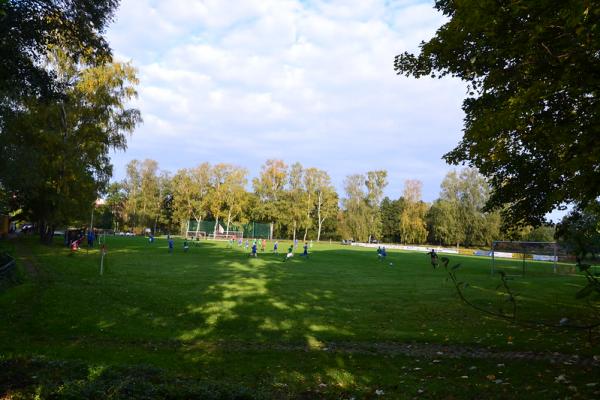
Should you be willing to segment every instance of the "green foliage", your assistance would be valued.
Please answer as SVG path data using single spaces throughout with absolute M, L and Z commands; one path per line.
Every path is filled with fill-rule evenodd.
M 404 200 L 402 197 L 397 200 L 391 200 L 386 196 L 382 201 L 380 209 L 382 224 L 382 238 L 384 242 L 391 243 L 389 242 L 399 243 L 401 239 L 399 225 L 399 219 L 404 206 Z
M 417 56 L 405 53 L 396 57 L 395 69 L 398 73 L 418 77 L 451 75 L 466 81 L 470 88 L 469 96 L 463 103 L 465 118 L 464 136 L 456 148 L 443 157 L 449 162 L 456 164 L 467 162 L 488 178 L 493 190 L 486 209 L 502 209 L 509 224 L 528 223 L 535 226 L 543 222 L 546 214 L 564 203 L 577 202 L 588 203 L 600 196 L 600 148 L 597 144 L 599 111 L 597 91 L 600 84 L 600 60 L 596 52 L 600 46 L 600 6 L 597 2 L 573 0 L 556 2 L 551 0 L 500 2 L 472 0 L 463 1 L 437 0 L 434 6 L 450 19 L 439 28 L 434 37 L 421 45 L 421 52 Z
M 556 234 L 559 239 L 565 243 L 572 253 L 583 259 L 590 254 L 594 259 L 600 252 L 600 201 L 596 201 L 585 207 L 579 206 L 566 215 L 558 225 Z
M 454 245 L 462 243 L 469 246 L 480 245 L 490 245 L 492 241 L 499 239 L 501 222 L 500 215 L 496 212 L 484 212 L 484 206 L 489 197 L 489 186 L 484 178 L 473 168 L 466 168 L 458 172 L 453 170 L 447 174 L 441 185 L 440 198 L 434 202 L 428 214 L 428 222 L 432 240 L 445 244 Z
M 403 243 L 414 244 L 424 243 L 427 239 L 428 233 L 425 221 L 428 205 L 421 200 L 421 194 L 422 182 L 417 180 L 406 180 L 403 194 L 404 204 L 399 219 L 399 232 Z
M 10 192 L 26 218 L 38 222 L 41 234 L 46 238 L 51 237 L 54 226 L 67 224 L 73 220 L 87 215 L 98 195 L 105 190 L 112 172 L 109 155 L 110 149 L 124 149 L 126 145 L 126 134 L 132 131 L 141 120 L 139 110 L 125 108 L 125 103 L 137 94 L 132 85 L 137 83 L 135 71 L 129 64 L 113 63 L 97 66 L 76 65 L 63 50 L 54 49 L 49 56 L 46 68 L 60 76 L 63 98 L 42 102 L 35 98 L 26 99 L 25 107 L 5 115 L 0 136 L 5 155 L 0 162 L 0 183 Z
M 383 190 L 387 184 L 387 171 L 381 170 L 379 171 L 369 171 L 366 175 L 356 174 L 348 176 L 345 181 L 345 186 L 346 198 L 342 199 L 343 213 L 341 220 L 342 226 L 339 228 L 346 238 L 351 238 L 355 240 L 365 242 L 372 238 L 379 238 L 381 235 L 382 226 L 380 210 L 380 205 L 383 194 Z
M 555 240 L 556 229 L 555 226 L 549 225 L 542 225 L 532 229 L 529 233 L 527 233 L 524 240 L 528 241 L 537 242 L 551 242 Z
M 0 62 L 0 123 L 4 118 L 6 111 L 18 109 L 25 99 L 32 97 L 48 99 L 62 95 L 62 85 L 57 74 L 53 71 L 45 68 L 44 59 L 49 48 L 53 46 L 59 46 L 66 49 L 73 61 L 96 65 L 110 61 L 111 53 L 109 46 L 102 34 L 111 21 L 119 0 L 1 0 L 0 5 Z
M 56 361 L 41 357 L 29 358 L 21 357 L 17 358 L 0 359 L 0 369 L 5 372 L 0 373 L 0 385 L 5 390 L 20 394 L 16 398 L 24 397 L 78 399 L 82 398 L 91 399 L 185 399 L 194 398 L 212 400 L 249 400 L 266 398 L 260 390 L 251 390 L 244 386 L 213 381 L 192 379 L 171 374 L 167 371 L 149 365 L 117 366 L 88 365 L 80 361 Z

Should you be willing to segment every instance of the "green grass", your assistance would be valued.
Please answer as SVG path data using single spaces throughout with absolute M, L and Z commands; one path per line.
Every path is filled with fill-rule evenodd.
M 109 238 L 104 276 L 99 275 L 100 255 L 98 249 L 71 254 L 67 248 L 42 246 L 33 238 L 24 238 L 14 245 L 22 272 L 33 262 L 41 267 L 38 275 L 0 293 L 3 322 L 0 326 L 0 351 L 5 361 L 28 376 L 34 359 L 43 365 L 54 360 L 81 365 L 90 370 L 107 370 L 145 365 L 160 369 L 165 383 L 172 376 L 220 385 L 239 385 L 258 397 L 303 398 L 378 397 L 374 391 L 381 390 L 389 398 L 421 396 L 489 397 L 508 398 L 518 393 L 541 398 L 573 395 L 594 397 L 595 381 L 588 374 L 598 373 L 597 368 L 581 375 L 568 365 L 526 361 L 437 357 L 414 357 L 371 350 L 380 344 L 423 343 L 484 347 L 501 351 L 534 351 L 589 355 L 599 354 L 598 347 L 587 344 L 583 333 L 525 328 L 488 318 L 460 303 L 443 270 L 433 270 L 424 254 L 390 250 L 386 264 L 378 261 L 374 250 L 322 244 L 315 245 L 308 261 L 298 256 L 283 264 L 283 255 L 261 254 L 255 260 L 239 249 L 227 249 L 225 243 L 203 242 L 191 246 L 189 253 L 182 252 L 182 241 L 176 241 L 175 253 L 169 255 L 164 238 L 151 245 L 142 238 Z M 551 274 L 551 264 L 530 263 L 527 274 L 510 282 L 519 294 L 519 316 L 525 318 L 555 321 L 564 316 L 585 320 L 590 312 L 585 303 L 574 299 L 574 293 L 585 283 L 579 274 Z M 496 290 L 498 279 L 490 276 L 490 259 L 452 255 L 452 263 L 461 262 L 460 277 L 471 285 L 465 292 L 476 304 L 494 308 L 504 300 Z M 81 383 L 77 386 L 38 375 L 38 382 L 8 387 L 12 394 L 26 394 L 34 388 L 45 388 L 47 395 L 71 388 L 112 387 L 113 381 L 87 379 L 65 372 L 66 378 Z M 503 261 L 501 267 L 511 273 L 520 271 L 521 263 Z M 563 373 L 571 383 L 554 380 Z M 114 389 L 115 397 L 132 397 Z M 342 348 L 346 351 L 330 351 L 327 346 Z M 288 243 L 280 243 L 280 249 L 287 249 Z

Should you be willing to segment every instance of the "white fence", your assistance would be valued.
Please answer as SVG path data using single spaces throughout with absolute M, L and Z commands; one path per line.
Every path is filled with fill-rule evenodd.
M 429 252 L 433 249 L 438 253 L 456 254 L 460 253 L 456 249 L 439 247 L 429 247 L 408 245 L 388 244 L 380 244 L 366 243 L 354 242 L 350 244 L 353 246 L 375 248 L 384 246 L 387 249 L 394 249 L 412 251 Z

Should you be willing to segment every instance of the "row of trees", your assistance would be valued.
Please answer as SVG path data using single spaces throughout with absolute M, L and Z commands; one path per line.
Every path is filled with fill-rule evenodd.
M 482 211 L 491 192 L 487 182 L 475 169 L 469 168 L 448 173 L 441 185 L 440 197 L 430 204 L 421 199 L 422 182 L 407 179 L 402 196 L 395 200 L 383 197 L 387 181 L 387 171 L 381 170 L 347 176 L 344 185 L 345 195 L 339 196 L 327 172 L 297 163 L 288 166 L 281 160 L 268 160 L 262 167 L 260 175 L 251 180 L 251 191 L 246 168 L 224 163 L 214 164 L 202 163 L 195 167 L 180 169 L 174 174 L 160 170 L 157 161 L 147 159 L 143 161 L 133 160 L 127 165 L 126 178 L 110 185 L 104 210 L 99 224 L 106 228 L 142 231 L 145 227 L 155 231 L 184 232 L 189 221 L 214 221 L 214 232 L 221 224 L 227 231 L 234 225 L 251 221 L 273 223 L 275 236 L 319 240 L 323 238 L 350 239 L 361 241 L 382 240 L 388 242 L 415 243 L 434 243 L 448 245 L 488 245 L 494 240 L 507 238 L 553 240 L 554 227 L 526 228 L 510 231 L 503 229 L 500 213 Z
M 274 222 L 276 235 L 307 238 L 310 234 L 318 241 L 326 229 L 328 237 L 333 237 L 331 226 L 337 217 L 338 209 L 338 198 L 328 173 L 316 168 L 304 168 L 299 162 L 288 167 L 282 160 L 269 160 L 263 165 L 260 175 L 252 180 L 253 191 L 247 191 L 248 181 L 248 171 L 244 168 L 225 163 L 214 164 L 202 163 L 195 167 L 180 169 L 173 175 L 168 172 L 159 170 L 157 161 L 152 160 L 133 160 L 127 166 L 126 180 L 110 185 L 102 224 L 106 227 L 140 230 L 146 228 L 165 231 L 185 231 L 189 220 L 200 222 L 204 220 L 214 221 L 214 231 L 221 224 L 227 231 L 234 224 L 252 221 Z

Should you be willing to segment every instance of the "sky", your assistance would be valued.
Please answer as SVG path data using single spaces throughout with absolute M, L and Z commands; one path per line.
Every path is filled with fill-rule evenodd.
M 139 70 L 138 98 L 132 104 L 141 110 L 144 121 L 129 138 L 127 151 L 113 154 L 114 180 L 124 179 L 126 165 L 130 160 L 150 158 L 158 161 L 160 168 L 175 173 L 178 169 L 193 167 L 205 161 L 232 163 L 249 169 L 249 178 L 257 176 L 263 163 L 270 158 L 283 159 L 288 165 L 299 161 L 304 167 L 316 167 L 327 171 L 341 195 L 345 176 L 380 169 L 389 171 L 385 195 L 398 199 L 408 178 L 423 181 L 423 199 L 430 202 L 438 197 L 441 183 L 446 173 L 456 167 L 446 165 L 441 157 L 458 143 L 462 135 L 463 115 L 461 105 L 466 92 L 465 84 L 455 79 L 408 78 L 396 75 L 393 67 L 394 57 L 405 51 L 416 52 L 421 41 L 428 40 L 445 21 L 445 17 L 433 8 L 433 1 L 389 0 L 298 1 L 294 0 L 123 0 L 107 36 L 117 60 L 130 62 Z

